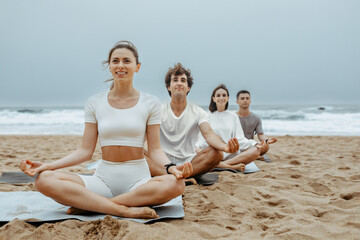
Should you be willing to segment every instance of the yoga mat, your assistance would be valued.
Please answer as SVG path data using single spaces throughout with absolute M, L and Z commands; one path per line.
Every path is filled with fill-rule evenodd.
M 16 192 L 0 192 L 0 222 L 7 222 L 17 218 L 29 222 L 49 222 L 70 219 L 77 219 L 83 221 L 91 221 L 105 218 L 106 215 L 97 213 L 86 215 L 67 215 L 66 212 L 69 207 L 60 204 L 38 192 L 30 191 L 18 191 Z M 182 197 L 178 195 L 178 197 L 162 205 L 153 207 L 160 217 L 155 219 L 139 219 L 125 218 L 113 216 L 113 218 L 129 220 L 141 223 L 148 223 L 160 220 L 160 219 L 177 218 L 182 218 L 185 216 L 182 203 Z
M 218 174 L 216 173 L 207 173 L 202 175 L 194 177 L 198 185 L 208 186 L 213 184 L 217 182 L 218 180 Z
M 0 183 L 20 184 L 22 184 L 34 182 L 38 174 L 33 177 L 32 177 L 28 175 L 23 172 L 3 172 L 1 176 L 0 177 Z M 92 175 L 90 174 L 80 174 L 83 175 Z
M 34 182 L 34 179 L 35 181 L 37 175 L 36 175 L 33 177 L 31 177 L 23 172 L 3 172 L 1 176 L 0 177 L 0 183 L 4 183 L 19 184 Z
M 245 166 L 245 168 L 244 172 L 241 173 L 247 174 L 252 173 L 259 171 L 261 170 L 256 166 L 257 165 L 253 162 L 250 163 Z M 216 171 L 214 172 L 221 171 L 230 171 L 236 173 L 241 172 L 241 171 L 236 170 L 227 168 L 215 168 L 211 171 Z
M 100 162 L 102 160 L 98 160 L 96 161 L 91 163 L 87 165 L 86 166 L 87 169 L 90 170 L 96 169 L 96 168 Z
M 271 161 L 271 159 L 265 154 L 263 155 L 264 159 L 263 161 L 270 163 Z

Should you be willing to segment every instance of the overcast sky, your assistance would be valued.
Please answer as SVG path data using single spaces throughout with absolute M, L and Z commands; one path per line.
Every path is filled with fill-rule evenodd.
M 243 89 L 251 90 L 254 104 L 324 104 L 345 103 L 360 104 L 360 0 L 260 0 L 183 0 L 179 1 L 163 0 L 110 1 L 96 0 L 0 0 L 0 106 L 83 106 L 88 97 L 107 88 L 105 80 L 111 76 L 108 70 L 102 67 L 101 62 L 106 59 L 109 50 L 118 40 L 130 40 L 138 47 L 142 66 L 134 81 L 135 87 L 159 97 L 164 101 L 169 100 L 164 84 L 164 77 L 169 67 L 179 62 L 191 69 L 194 77 L 194 84 L 189 96 L 190 100 L 198 104 L 208 104 L 212 90 L 220 83 L 225 83 L 230 90 L 231 105 L 235 103 L 236 91 Z

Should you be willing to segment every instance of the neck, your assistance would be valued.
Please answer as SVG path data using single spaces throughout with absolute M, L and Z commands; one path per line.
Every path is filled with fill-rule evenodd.
M 177 97 L 172 97 L 170 104 L 172 110 L 176 116 L 180 116 L 183 111 L 185 110 L 187 103 L 186 95 L 185 97 L 175 98 Z
M 110 92 L 112 96 L 119 96 L 123 97 L 135 95 L 139 92 L 133 87 L 132 82 L 126 82 L 114 81 L 114 85 Z
M 246 117 L 246 116 L 250 115 L 250 111 L 249 108 L 242 108 L 240 107 L 237 113 L 239 115 L 242 117 Z
M 217 110 L 218 112 L 222 112 L 226 110 L 224 105 L 220 106 L 217 106 Z

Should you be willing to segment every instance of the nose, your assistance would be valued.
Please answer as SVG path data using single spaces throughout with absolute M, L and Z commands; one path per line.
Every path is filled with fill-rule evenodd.
M 120 68 L 124 67 L 123 61 L 119 61 L 118 67 L 120 67 Z

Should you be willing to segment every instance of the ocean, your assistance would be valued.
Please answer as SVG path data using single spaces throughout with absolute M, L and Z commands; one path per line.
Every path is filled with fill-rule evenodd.
M 360 136 L 360 106 L 356 105 L 324 105 L 320 106 L 298 105 L 252 105 L 251 110 L 262 118 L 265 134 L 272 136 L 290 135 L 305 136 L 329 135 L 334 136 Z M 84 116 L 83 107 L 63 108 L 65 107 L 43 108 L 0 108 L 0 135 L 82 135 L 84 127 Z M 237 111 L 237 105 L 231 105 L 228 110 Z M 206 111 L 208 106 L 202 106 Z

